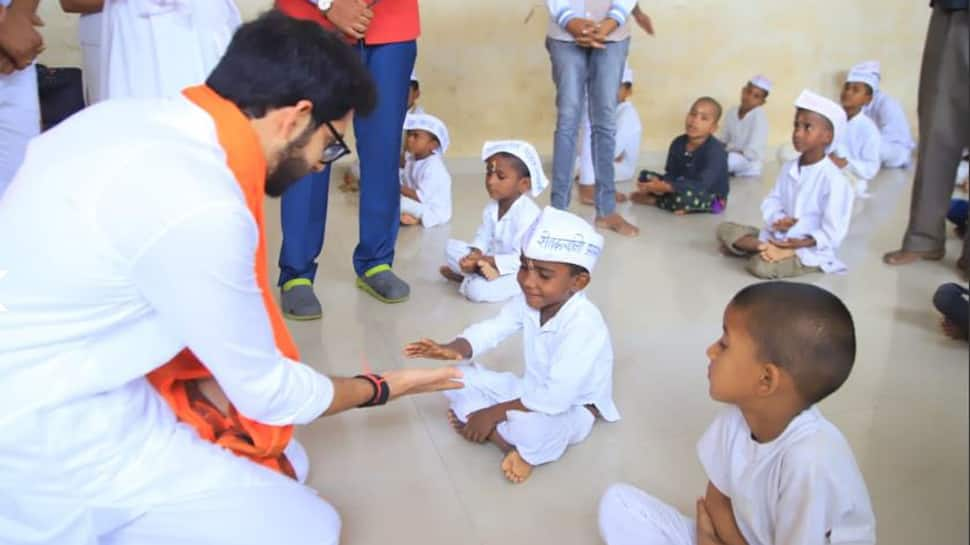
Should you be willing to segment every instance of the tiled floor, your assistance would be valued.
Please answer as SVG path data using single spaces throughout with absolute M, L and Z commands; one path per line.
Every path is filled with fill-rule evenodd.
M 722 257 L 715 248 L 714 227 L 722 219 L 757 222 L 757 210 L 779 167 L 770 165 L 763 180 L 735 180 L 726 215 L 678 217 L 646 207 L 620 208 L 643 232 L 636 240 L 607 235 L 606 249 L 588 292 L 610 324 L 615 350 L 615 396 L 624 418 L 618 424 L 599 424 L 587 441 L 571 449 L 561 461 L 539 468 L 524 486 L 509 485 L 499 472 L 500 453 L 492 447 L 468 444 L 451 431 L 445 420 L 446 402 L 440 394 L 406 399 L 379 410 L 360 410 L 322 420 L 297 432 L 309 451 L 312 464 L 310 483 L 343 514 L 345 544 L 597 544 L 596 507 L 599 496 L 612 481 L 629 481 L 687 511 L 706 483 L 693 446 L 719 407 L 707 395 L 705 347 L 719 334 L 722 307 L 739 288 L 751 282 L 740 261 Z M 852 310 L 857 324 L 859 355 L 850 381 L 821 407 L 849 439 L 871 491 L 882 545 L 968 544 L 968 346 L 942 337 L 930 299 L 938 284 L 957 280 L 953 263 L 959 253 L 958 241 L 951 240 L 945 261 L 891 269 L 880 262 L 883 251 L 897 248 L 907 215 L 912 172 L 884 171 L 872 184 L 873 198 L 862 203 L 840 254 L 850 267 L 849 275 L 806 277 L 840 295 Z M 401 359 L 401 346 L 422 336 L 448 341 L 466 325 L 497 312 L 499 306 L 470 304 L 437 274 L 447 238 L 471 238 L 485 201 L 480 174 L 454 176 L 455 216 L 450 225 L 428 230 L 417 228 L 401 230 L 395 269 L 412 284 L 411 301 L 386 307 L 355 289 L 350 257 L 357 240 L 356 196 L 332 191 L 327 238 L 315 287 L 326 311 L 322 321 L 290 324 L 307 362 L 324 372 L 343 376 L 360 372 L 364 358 L 376 369 L 427 364 Z M 521 343 L 516 337 L 483 359 L 488 365 L 513 371 L 521 365 Z M 279 243 L 278 203 L 268 204 L 272 263 Z M 590 217 L 593 209 L 574 204 L 574 212 Z

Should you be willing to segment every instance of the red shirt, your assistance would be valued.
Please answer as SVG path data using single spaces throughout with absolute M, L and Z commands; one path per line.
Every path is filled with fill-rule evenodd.
M 374 16 L 365 35 L 365 44 L 372 45 L 409 41 L 417 39 L 420 34 L 420 21 L 418 5 L 418 0 L 379 0 L 373 8 Z M 314 21 L 329 29 L 334 29 L 334 25 L 327 20 L 319 9 L 308 0 L 275 0 L 275 6 L 281 11 L 292 17 Z

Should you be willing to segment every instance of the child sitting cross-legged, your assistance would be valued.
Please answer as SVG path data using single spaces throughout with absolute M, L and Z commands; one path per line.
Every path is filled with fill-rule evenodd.
M 448 147 L 449 139 L 447 128 L 441 120 L 429 114 L 408 114 L 405 119 L 406 141 L 405 139 L 406 159 L 401 178 L 401 211 L 400 220 L 402 225 L 413 225 L 420 224 L 427 228 L 446 223 L 451 220 L 452 210 L 451 189 L 452 179 L 442 158 Z
M 807 284 L 774 281 L 750 285 L 736 294 L 724 312 L 721 337 L 707 348 L 709 396 L 726 405 L 697 443 L 697 454 L 708 481 L 704 495 L 696 501 L 696 521 L 686 517 L 673 508 L 630 485 L 616 484 L 609 488 L 599 505 L 599 532 L 608 545 L 875 545 L 876 523 L 867 487 L 849 444 L 838 428 L 825 418 L 816 405 L 839 389 L 850 375 L 857 352 L 853 318 L 842 300 L 821 288 Z
M 530 196 L 537 197 L 548 184 L 539 155 L 531 144 L 523 141 L 507 140 L 485 142 L 481 155 L 486 167 L 485 188 L 490 198 L 482 213 L 482 223 L 476 232 L 474 240 L 469 243 L 458 240 L 449 240 L 446 251 L 447 265 L 440 267 L 440 273 L 447 279 L 460 283 L 459 292 L 473 302 L 495 302 L 507 300 L 520 292 L 516 278 L 525 234 L 539 216 L 540 210 Z
M 728 160 L 725 145 L 714 136 L 722 112 L 720 104 L 711 97 L 701 97 L 694 102 L 685 120 L 685 133 L 673 140 L 669 148 L 664 175 L 659 177 L 642 172 L 635 191 L 629 196 L 633 202 L 646 205 L 654 205 L 679 215 L 690 213 L 709 212 L 720 213 L 726 205 L 729 188 Z
M 492 371 L 474 363 L 462 366 L 465 387 L 456 395 L 447 395 L 450 402 L 449 420 L 457 432 L 474 443 L 492 442 L 505 453 L 500 469 L 513 484 L 527 480 L 535 466 L 559 459 L 569 446 L 587 439 L 597 418 L 612 422 L 620 418 L 612 397 L 613 352 L 608 328 L 598 308 L 584 295 L 604 240 L 586 221 L 570 213 L 546 207 L 526 238 L 517 278 L 522 292 L 504 306 L 496 317 L 471 326 L 452 342 L 442 345 L 426 339 L 405 346 L 406 357 L 451 360 L 467 360 L 480 357 L 514 333 L 522 332 L 524 367 L 522 374 Z

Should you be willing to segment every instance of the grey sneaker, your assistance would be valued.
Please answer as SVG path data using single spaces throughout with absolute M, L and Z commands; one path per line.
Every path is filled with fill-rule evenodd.
M 300 278 L 285 283 L 281 291 L 281 303 L 282 311 L 285 317 L 294 320 L 313 320 L 322 318 L 322 308 L 320 303 L 313 291 L 312 284 L 309 280 Z
M 364 275 L 357 278 L 356 286 L 380 301 L 388 304 L 404 302 L 409 299 L 410 291 L 409 285 L 392 272 L 390 265 L 379 265 L 367 271 Z

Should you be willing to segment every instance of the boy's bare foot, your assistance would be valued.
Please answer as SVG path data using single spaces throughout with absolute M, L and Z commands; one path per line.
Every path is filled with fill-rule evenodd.
M 941 321 L 941 326 L 944 333 L 947 337 L 956 340 L 967 340 L 968 336 L 968 332 L 962 331 L 958 325 L 948 319 L 944 318 Z
M 616 192 L 615 193 L 615 199 L 617 203 L 622 203 L 627 202 L 628 198 L 626 194 L 622 192 L 618 191 Z
M 416 225 L 421 221 L 414 216 L 410 215 L 411 214 L 402 213 L 400 217 L 400 224 L 408 226 Z
M 652 206 L 656 204 L 656 196 L 650 193 L 637 191 L 630 194 L 629 197 L 631 201 L 637 204 Z
M 452 428 L 460 435 L 461 435 L 465 424 L 461 422 L 453 411 L 454 410 L 449 409 L 447 415 L 448 421 Z
M 578 184 L 578 193 L 580 198 L 580 202 L 585 205 L 595 205 L 595 185 L 588 185 Z
M 597 227 L 614 231 L 621 235 L 631 237 L 637 236 L 640 232 L 638 228 L 628 222 L 616 212 L 607 216 L 596 218 L 595 223 Z
M 520 457 L 518 451 L 513 449 L 508 452 L 502 462 L 501 467 L 507 479 L 514 484 L 520 484 L 529 478 L 533 470 L 533 466 Z
M 686 210 L 680 209 L 681 210 L 676 210 L 672 213 L 676 216 L 683 216 L 687 215 L 687 214 Z
M 464 276 L 454 272 L 446 265 L 439 267 L 439 272 L 446 280 L 459 283 L 463 281 Z
M 480 260 L 477 264 L 479 271 L 479 273 L 489 281 L 492 281 L 499 277 L 500 275 L 497 269 L 491 265 L 488 261 L 484 260 Z

